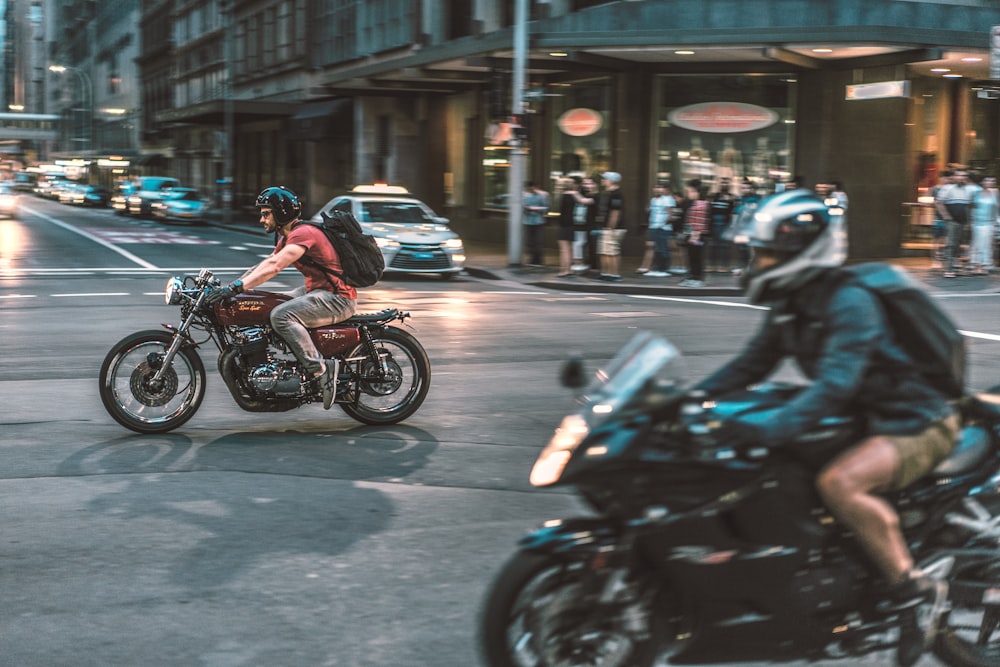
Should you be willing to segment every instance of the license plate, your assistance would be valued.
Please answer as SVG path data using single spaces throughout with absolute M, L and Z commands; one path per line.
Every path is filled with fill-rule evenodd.
M 434 258 L 434 253 L 419 252 L 413 254 L 413 259 L 425 260 L 429 260 Z

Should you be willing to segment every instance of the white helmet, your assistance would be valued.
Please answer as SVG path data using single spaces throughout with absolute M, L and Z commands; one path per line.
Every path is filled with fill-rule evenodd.
M 847 258 L 847 234 L 843 211 L 839 206 L 829 207 L 810 190 L 796 189 L 772 196 L 762 201 L 757 208 L 745 211 L 734 225 L 731 234 L 734 241 L 748 243 L 752 250 L 752 260 L 740 280 L 750 301 L 754 303 L 783 298 L 824 270 L 841 266 Z

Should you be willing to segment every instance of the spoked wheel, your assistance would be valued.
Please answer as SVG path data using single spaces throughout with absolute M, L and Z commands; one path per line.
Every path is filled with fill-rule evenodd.
M 429 360 L 425 351 L 417 340 L 407 332 L 391 327 L 372 333 L 374 346 L 385 364 L 385 369 L 367 355 L 367 347 L 363 343 L 353 350 L 349 357 L 360 360 L 348 363 L 352 378 L 350 393 L 351 402 L 340 403 L 343 410 L 350 416 L 360 422 L 373 425 L 394 424 L 411 416 L 422 404 L 429 389 L 431 372 Z
M 481 620 L 480 647 L 485 663 L 490 667 L 647 667 L 667 658 L 663 638 L 669 636 L 663 624 L 654 619 L 647 624 L 643 619 L 649 617 L 649 610 L 639 601 L 627 608 L 613 613 L 595 614 L 596 599 L 587 584 L 588 566 L 583 562 L 562 560 L 550 555 L 519 552 L 513 557 L 500 572 L 487 598 Z
M 100 396 L 107 411 L 120 424 L 139 433 L 164 433 L 180 426 L 194 415 L 204 398 L 206 377 L 202 361 L 192 348 L 182 347 L 175 356 L 171 365 L 162 374 L 159 380 L 154 379 L 173 337 L 167 332 L 151 330 L 135 333 L 121 340 L 107 355 L 100 369 Z

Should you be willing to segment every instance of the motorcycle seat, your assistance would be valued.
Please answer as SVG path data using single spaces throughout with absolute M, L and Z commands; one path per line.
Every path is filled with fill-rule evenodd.
M 968 472 L 974 469 L 983 461 L 990 451 L 990 436 L 983 428 L 977 425 L 972 425 L 961 429 L 955 448 L 929 475 L 935 478 L 948 477 Z
M 394 308 L 386 308 L 381 311 L 370 313 L 356 313 L 344 322 L 355 323 L 360 323 L 379 322 L 395 318 L 398 313 L 398 309 Z

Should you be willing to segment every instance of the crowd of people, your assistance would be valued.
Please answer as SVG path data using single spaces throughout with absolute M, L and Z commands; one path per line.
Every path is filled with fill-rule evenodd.
M 700 287 L 705 285 L 707 272 L 730 272 L 740 275 L 751 256 L 745 242 L 732 238 L 729 229 L 737 218 L 757 206 L 763 195 L 751 181 L 744 179 L 735 186 L 730 178 L 720 178 L 714 185 L 692 178 L 676 189 L 666 182 L 656 182 L 641 214 L 640 230 L 645 234 L 644 254 L 636 273 L 651 279 L 681 277 L 681 286 Z M 568 176 L 559 195 L 557 240 L 559 251 L 559 278 L 585 276 L 612 282 L 621 281 L 621 245 L 627 229 L 625 200 L 621 188 L 622 174 L 607 170 L 597 179 L 584 176 Z M 524 187 L 524 212 L 526 264 L 530 267 L 543 267 L 544 225 L 550 206 L 550 195 L 530 182 Z M 817 193 L 835 200 L 845 209 L 848 199 L 839 182 L 817 185 Z M 801 187 L 801 181 L 793 180 L 779 186 L 782 190 Z
M 943 171 L 937 185 L 931 189 L 935 210 L 934 237 L 938 242 L 935 253 L 945 278 L 954 278 L 959 275 L 987 275 L 994 270 L 996 246 L 1000 240 L 1000 195 L 995 177 L 958 167 Z

